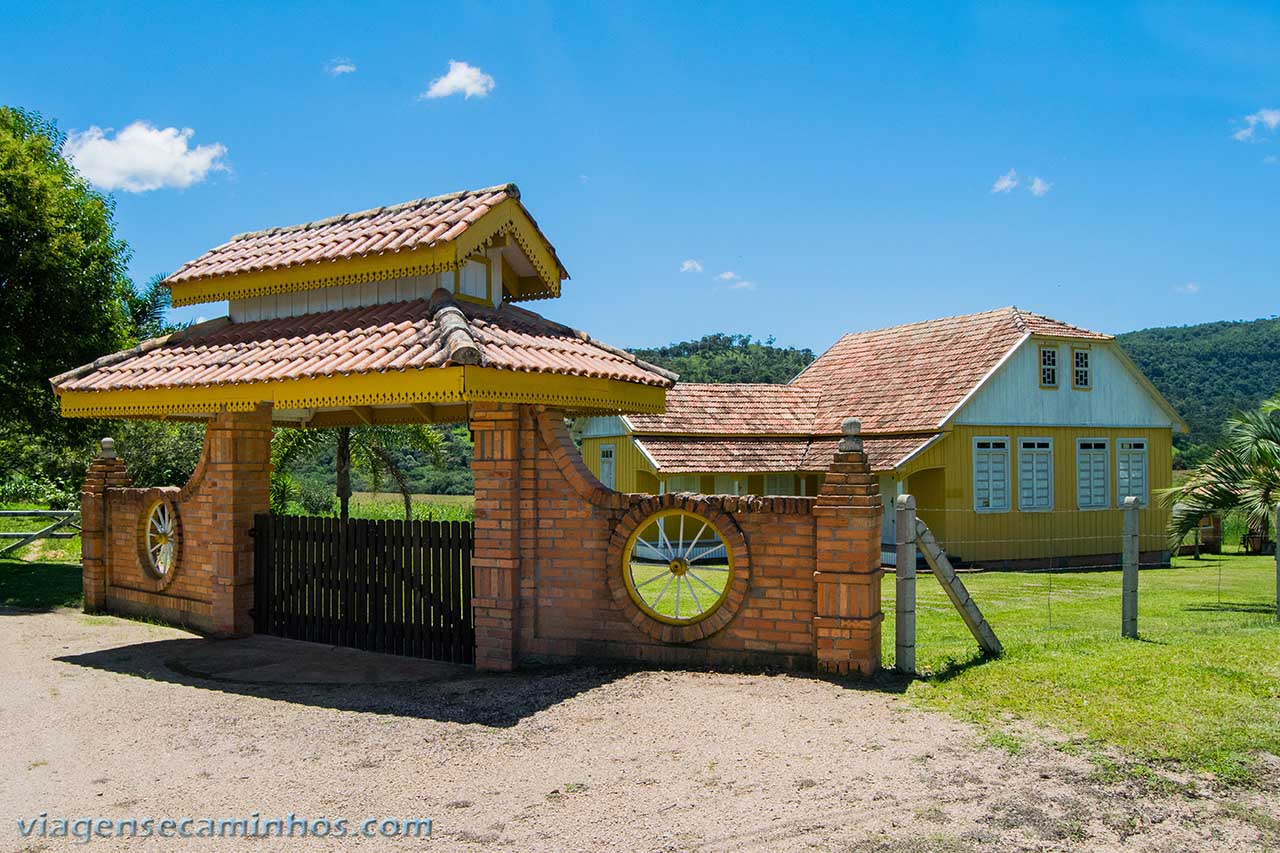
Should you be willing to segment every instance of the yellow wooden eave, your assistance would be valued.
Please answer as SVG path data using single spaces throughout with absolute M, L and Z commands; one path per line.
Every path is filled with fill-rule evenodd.
M 514 240 L 536 270 L 536 275 L 518 279 L 518 292 L 509 297 L 511 301 L 559 297 L 561 280 L 568 277 L 549 243 L 517 199 L 506 199 L 471 225 L 455 240 L 426 247 L 295 265 L 278 268 L 200 278 L 170 284 L 172 305 L 180 306 L 293 292 L 430 274 L 459 269 L 474 255 L 504 237 Z
M 665 407 L 665 388 L 604 378 L 529 373 L 470 365 L 463 366 L 193 387 L 57 392 L 63 417 L 124 418 L 152 418 L 229 411 L 251 411 L 260 403 L 269 402 L 277 409 L 316 409 L 453 404 L 475 402 L 493 402 L 545 405 L 572 411 L 635 413 L 661 413 Z

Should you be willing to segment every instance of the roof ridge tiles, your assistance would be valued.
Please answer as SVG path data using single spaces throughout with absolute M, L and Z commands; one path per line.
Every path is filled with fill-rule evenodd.
M 288 233 L 375 217 L 381 214 L 397 212 L 417 207 L 457 200 L 472 196 L 483 196 L 505 191 L 510 198 L 519 199 L 520 193 L 517 185 L 513 182 L 479 189 L 456 191 L 435 196 L 420 198 L 390 205 L 386 205 L 355 212 L 340 214 L 286 226 L 279 226 L 239 233 L 224 242 L 219 248 L 239 240 Z

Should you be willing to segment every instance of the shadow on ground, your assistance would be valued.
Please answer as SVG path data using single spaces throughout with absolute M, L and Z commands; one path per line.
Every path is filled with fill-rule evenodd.
M 248 638 L 224 640 L 189 637 L 141 643 L 56 658 L 59 662 L 158 681 L 326 708 L 507 728 L 540 711 L 639 671 L 661 669 L 616 663 L 540 666 L 509 673 L 478 673 L 469 667 L 256 635 Z M 873 679 L 833 678 L 794 672 L 790 676 L 819 678 L 848 689 L 903 693 L 912 679 L 886 670 Z
M 44 562 L 29 562 L 5 558 L 0 561 L 0 615 L 14 615 L 30 610 L 46 611 L 65 606 L 76 606 L 81 602 L 82 591 L 81 568 L 79 564 Z

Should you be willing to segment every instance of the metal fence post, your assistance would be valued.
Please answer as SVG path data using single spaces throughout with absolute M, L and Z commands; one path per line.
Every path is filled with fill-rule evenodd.
M 895 503 L 895 534 L 896 554 L 895 577 L 895 667 L 899 672 L 914 673 L 916 668 L 916 538 L 916 502 L 913 496 L 904 494 L 897 497 Z
M 1124 511 L 1122 553 L 1122 636 L 1128 638 L 1138 638 L 1138 578 L 1140 522 L 1139 515 L 1139 505 L 1137 497 L 1124 497 L 1122 506 Z

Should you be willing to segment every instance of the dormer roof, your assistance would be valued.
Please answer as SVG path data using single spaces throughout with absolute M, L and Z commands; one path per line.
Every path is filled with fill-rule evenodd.
M 515 259 L 518 285 L 507 301 L 558 297 L 561 281 L 569 277 L 554 248 L 522 203 L 517 185 L 510 183 L 474 190 L 466 190 L 302 223 L 239 234 L 182 266 L 164 280 L 171 288 L 174 305 L 181 305 L 438 272 L 458 268 L 472 256 L 497 243 L 512 240 L 520 250 Z

